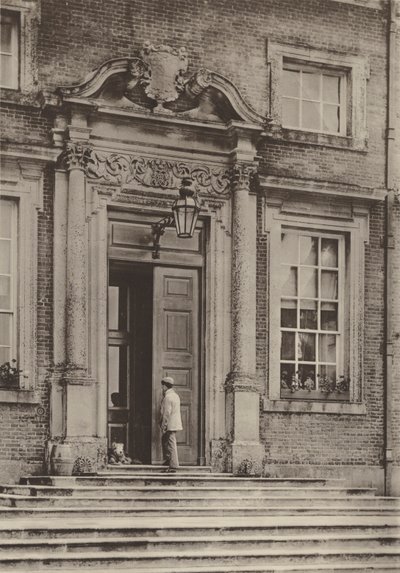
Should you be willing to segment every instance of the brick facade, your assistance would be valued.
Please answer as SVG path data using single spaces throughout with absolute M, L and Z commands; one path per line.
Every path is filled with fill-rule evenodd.
M 145 40 L 186 48 L 189 56 L 188 75 L 202 66 L 218 72 L 233 82 L 247 102 L 260 114 L 268 115 L 270 84 L 267 41 L 363 56 L 368 61 L 370 74 L 367 83 L 367 118 L 368 140 L 365 150 L 347 149 L 298 141 L 292 142 L 270 132 L 259 144 L 260 175 L 335 184 L 345 192 L 351 186 L 372 190 L 384 188 L 386 179 L 387 64 L 388 10 L 384 2 L 381 8 L 362 7 L 359 3 L 319 0 L 220 0 L 210 3 L 205 0 L 159 2 L 119 0 L 41 0 L 36 54 L 38 82 L 34 93 L 19 95 L 2 89 L 2 141 L 7 144 L 50 147 L 54 112 L 41 107 L 40 91 L 53 92 L 58 86 L 78 84 L 91 71 L 109 59 L 136 56 Z M 315 467 L 322 466 L 339 477 L 341 466 L 358 467 L 360 480 L 365 467 L 365 480 L 382 487 L 379 476 L 383 461 L 384 435 L 384 369 L 382 349 L 384 333 L 384 206 L 382 201 L 370 208 L 369 240 L 365 247 L 364 377 L 362 392 L 367 414 L 360 416 L 313 413 L 284 413 L 261 411 L 261 440 L 265 447 L 266 472 L 280 472 L 285 465 L 294 473 L 299 466 L 310 475 Z M 38 216 L 37 333 L 37 401 L 32 404 L 0 404 L 0 466 L 6 468 L 5 477 L 12 479 L 25 472 L 40 473 L 45 456 L 44 444 L 49 434 L 49 394 L 48 381 L 53 365 L 53 269 L 54 205 L 54 162 L 45 169 L 43 180 L 43 207 Z M 263 232 L 263 209 L 259 200 L 257 251 L 257 378 L 262 388 L 268 392 L 269 376 L 267 340 L 275 335 L 268 330 L 268 275 L 269 239 Z M 393 425 L 395 464 L 400 465 L 400 397 L 397 373 L 400 367 L 400 296 L 400 263 L 399 204 L 395 207 L 396 226 L 393 286 L 394 350 Z M 398 134 L 395 149 L 400 153 Z M 397 84 L 400 73 L 397 61 Z M 398 133 L 400 121 L 397 109 Z

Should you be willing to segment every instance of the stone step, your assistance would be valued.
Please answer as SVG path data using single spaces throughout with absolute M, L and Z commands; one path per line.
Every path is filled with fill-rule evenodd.
M 301 565 L 274 565 L 272 568 L 265 564 L 261 565 L 230 565 L 228 572 L 225 566 L 208 566 L 206 570 L 202 566 L 186 567 L 179 567 L 179 573 L 279 573 L 336 573 L 340 572 L 349 573 L 364 573 L 368 571 L 379 573 L 399 573 L 399 569 L 397 565 L 381 563 L 375 565 L 370 562 L 361 562 L 350 564 L 344 561 L 333 564 L 319 564 L 315 565 L 311 564 Z M 127 567 L 123 569 L 124 573 L 155 573 L 147 567 L 135 567 Z M 157 573 L 177 573 L 176 567 L 165 567 L 161 566 L 157 568 Z M 96 568 L 96 573 L 109 573 L 110 569 L 102 569 Z M 59 568 L 55 569 L 46 569 L 46 573 L 59 573 Z M 76 569 L 67 569 L 63 568 L 63 573 L 76 573 Z M 26 569 L 13 569 L 13 573 L 26 573 Z
M 81 539 L 74 538 L 54 539 L 6 539 L 0 540 L 0 555 L 3 556 L 23 552 L 32 554 L 44 552 L 72 552 L 87 551 L 91 552 L 128 551 L 160 551 L 182 555 L 190 555 L 192 551 L 198 551 L 202 550 L 206 553 L 211 546 L 213 550 L 221 549 L 230 551 L 255 548 L 270 549 L 279 549 L 283 552 L 294 551 L 306 547 L 317 552 L 326 547 L 345 553 L 348 548 L 369 551 L 383 546 L 388 547 L 400 547 L 400 530 L 394 534 L 351 534 L 338 532 L 334 534 L 321 533 L 310 535 L 298 534 L 289 536 L 261 534 L 255 535 L 233 535 L 222 537 L 218 535 L 192 536 L 178 536 L 152 537 L 148 536 L 122 537 L 106 537 L 98 536 Z
M 85 516 L 79 520 L 67 516 L 63 519 L 38 518 L 34 520 L 14 519 L 0 521 L 0 539 L 55 538 L 75 537 L 80 538 L 99 536 L 106 537 L 167 537 L 197 537 L 215 535 L 219 537 L 263 535 L 274 536 L 297 536 L 301 530 L 302 535 L 311 537 L 323 532 L 327 535 L 394 535 L 400 533 L 400 519 L 392 516 L 363 516 L 357 515 L 331 516 L 296 515 L 292 516 L 263 516 L 242 517 L 238 522 L 228 517 L 187 517 L 159 516 L 156 522 L 150 517 L 105 517 L 98 519 Z
M 74 485 L 108 487 L 133 485 L 138 487 L 170 485 L 192 487 L 222 486 L 227 487 L 244 487 L 248 485 L 262 487 L 338 487 L 344 485 L 344 480 L 333 480 L 300 478 L 296 479 L 274 478 L 249 478 L 237 477 L 227 474 L 205 474 L 201 476 L 197 475 L 189 477 L 179 473 L 173 474 L 160 473 L 138 475 L 114 474 L 92 475 L 70 477 L 52 476 L 37 476 L 21 477 L 20 485 L 70 486 Z
M 160 567 L 176 567 L 177 572 L 181 567 L 190 566 L 200 566 L 209 568 L 209 566 L 254 565 L 263 565 L 267 563 L 270 568 L 275 565 L 324 564 L 333 566 L 344 561 L 348 563 L 366 562 L 371 561 L 375 565 L 386 564 L 394 566 L 400 564 L 400 547 L 378 547 L 367 551 L 363 548 L 347 548 L 346 551 L 322 547 L 316 554 L 313 548 L 304 547 L 293 550 L 289 548 L 284 552 L 280 549 L 269 549 L 259 548 L 224 550 L 220 549 L 196 550 L 190 550 L 186 553 L 180 553 L 153 551 L 111 551 L 104 553 L 86 551 L 71 553 L 48 554 L 44 552 L 33 555 L 27 552 L 16 555 L 5 555 L 1 557 L 1 568 L 5 571 L 24 567 L 30 571 L 41 571 L 50 567 L 68 568 L 93 569 L 109 567 L 115 569 L 122 569 L 138 567 L 149 567 L 149 571 L 159 571 Z
M 400 515 L 399 507 L 372 505 L 358 506 L 338 505 L 328 508 L 325 503 L 321 505 L 293 505 L 285 507 L 280 506 L 267 508 L 253 502 L 253 505 L 236 507 L 229 505 L 221 505 L 212 507 L 202 506 L 177 507 L 164 505 L 137 507 L 117 507 L 113 506 L 91 507 L 12 507 L 1 506 L 0 511 L 0 519 L 19 517 L 61 517 L 70 515 L 75 517 L 90 516 L 94 517 L 115 516 L 161 516 L 170 515 L 186 517 L 191 516 L 222 516 L 229 515 L 238 517 L 250 515 L 254 516 L 271 515 L 294 515 L 298 513 L 313 515 L 338 515 L 355 514 L 376 516 L 383 515 Z
M 131 464 L 110 464 L 106 466 L 106 471 L 100 472 L 103 474 L 115 473 L 134 474 L 147 473 L 145 474 L 154 473 L 158 473 L 165 471 L 166 467 L 162 465 Z M 176 470 L 180 474 L 190 474 L 197 475 L 207 473 L 212 473 L 212 466 L 200 466 L 182 465 Z M 212 475 L 220 475 L 215 473 Z
M 135 496 L 125 497 L 112 496 L 106 497 L 103 493 L 102 497 L 72 496 L 31 496 L 4 494 L 0 494 L 0 507 L 31 508 L 77 508 L 102 509 L 106 507 L 119 508 L 146 509 L 168 508 L 172 510 L 179 508 L 208 508 L 221 507 L 222 504 L 231 508 L 252 507 L 271 509 L 301 508 L 312 509 L 316 507 L 335 508 L 362 509 L 366 507 L 370 508 L 374 507 L 400 511 L 400 503 L 396 498 L 367 496 L 332 497 L 317 495 L 311 498 L 307 495 L 289 496 L 270 496 L 264 495 L 256 499 L 245 494 L 241 497 L 224 497 L 213 495 L 202 497 L 182 494 L 179 498 L 170 498 L 165 494 L 148 498 Z
M 10 495 L 18 495 L 40 497 L 55 496 L 94 497 L 98 496 L 111 497 L 134 497 L 155 498 L 162 496 L 170 498 L 178 498 L 190 494 L 190 496 L 204 498 L 208 496 L 229 497 L 256 497 L 273 496 L 296 497 L 303 494 L 313 498 L 323 495 L 324 497 L 373 496 L 376 490 L 372 488 L 363 488 L 317 487 L 297 488 L 289 487 L 261 487 L 252 485 L 236 487 L 212 486 L 199 487 L 175 486 L 166 485 L 160 486 L 148 486 L 142 487 L 127 485 L 129 486 L 104 487 L 73 485 L 75 486 L 17 485 L 0 485 L 0 493 Z

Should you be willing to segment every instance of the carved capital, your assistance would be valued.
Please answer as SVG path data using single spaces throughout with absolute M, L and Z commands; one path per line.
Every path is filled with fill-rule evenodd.
M 64 154 L 64 163 L 66 168 L 70 171 L 74 169 L 79 169 L 83 171 L 85 170 L 87 162 L 90 156 L 91 150 L 90 146 L 77 142 L 71 141 L 67 141 Z
M 231 174 L 231 181 L 233 189 L 250 191 L 254 182 L 257 171 L 257 166 L 253 164 L 241 163 L 237 163 L 232 167 Z

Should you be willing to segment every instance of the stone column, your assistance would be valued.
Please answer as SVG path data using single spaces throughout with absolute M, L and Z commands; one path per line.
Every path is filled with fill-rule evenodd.
M 232 351 L 232 370 L 228 376 L 226 384 L 230 408 L 232 448 L 232 468 L 234 472 L 254 474 L 261 472 L 263 453 L 259 430 L 259 391 L 256 382 L 256 197 L 250 191 L 250 180 L 255 171 L 254 164 L 238 163 L 233 167 L 232 186 Z
M 70 141 L 66 145 L 66 162 L 68 170 L 67 233 L 66 289 L 66 355 L 68 368 L 67 377 L 74 383 L 84 383 L 87 376 L 87 278 L 88 266 L 87 262 L 88 232 L 86 221 L 85 177 L 84 168 L 85 154 L 88 148 L 81 143 Z

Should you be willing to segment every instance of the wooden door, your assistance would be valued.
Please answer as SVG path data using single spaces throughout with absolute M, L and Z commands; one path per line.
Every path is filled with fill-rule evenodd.
M 162 461 L 161 438 L 159 426 L 159 412 L 162 393 L 160 381 L 165 375 L 174 378 L 176 392 L 180 395 L 183 430 L 177 433 L 179 461 L 184 464 L 197 464 L 199 443 L 199 295 L 198 271 L 194 269 L 185 269 L 154 267 L 153 332 L 153 412 L 152 457 L 153 464 Z

